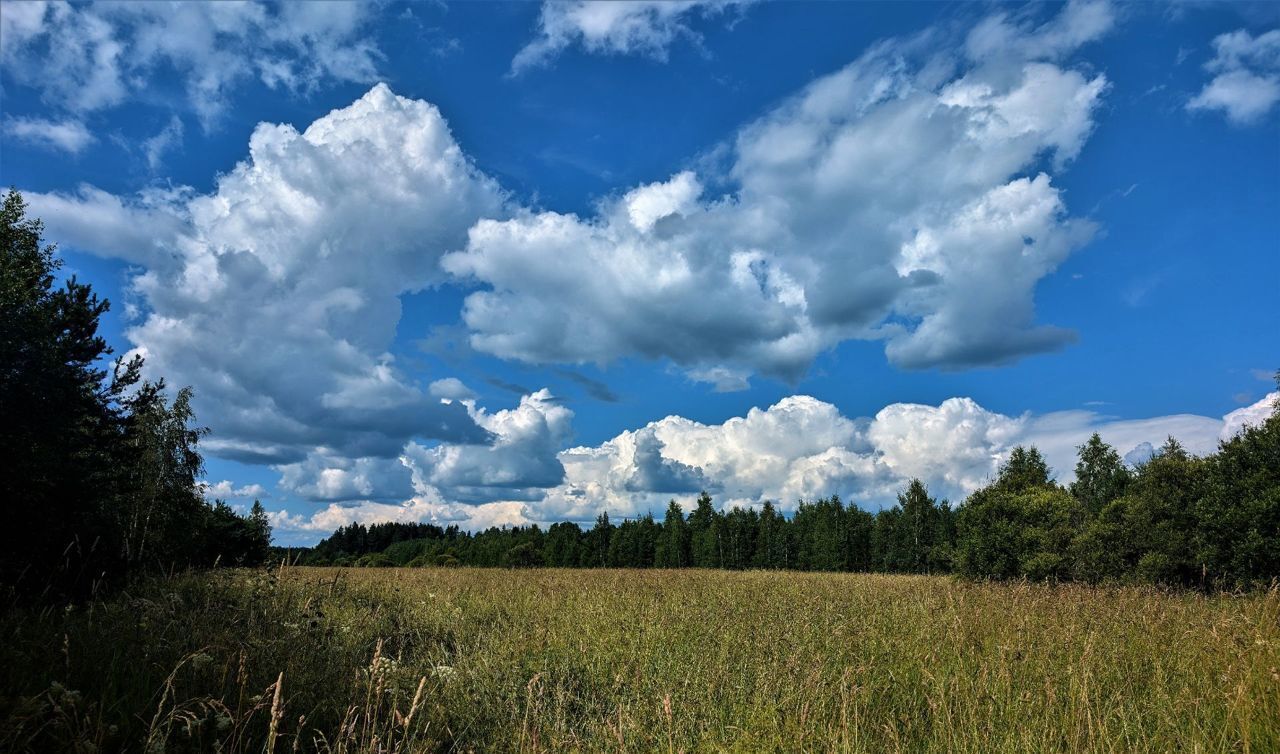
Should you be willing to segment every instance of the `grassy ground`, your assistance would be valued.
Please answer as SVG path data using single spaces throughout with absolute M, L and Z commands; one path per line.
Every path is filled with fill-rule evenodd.
M 231 572 L 155 581 L 132 593 L 69 611 L 11 612 L 0 620 L 0 750 L 264 751 L 605 750 L 652 751 L 1280 751 L 1280 593 L 1211 597 L 1133 589 L 968 584 L 941 577 L 715 572 L 286 569 L 280 572 Z

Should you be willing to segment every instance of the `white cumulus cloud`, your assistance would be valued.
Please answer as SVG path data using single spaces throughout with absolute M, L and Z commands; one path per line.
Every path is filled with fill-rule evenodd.
M 908 368 L 956 368 L 1005 363 L 1072 343 L 1074 333 L 1035 321 L 1035 287 L 1095 233 L 1093 223 L 1071 216 L 1050 172 L 1062 169 L 1082 151 L 1108 83 L 1105 78 L 1062 63 L 1079 46 L 1110 28 L 1109 5 L 1079 2 L 1039 27 L 999 18 L 986 26 L 987 41 L 962 51 L 940 31 L 878 44 L 847 67 L 810 83 L 801 92 L 739 131 L 728 146 L 728 167 L 706 175 L 688 170 L 603 201 L 592 218 L 547 211 L 482 221 L 471 229 L 467 249 L 446 256 L 442 264 L 457 278 L 484 286 L 467 298 L 463 315 L 476 350 L 530 362 L 607 362 L 627 355 L 670 360 L 697 378 L 726 388 L 753 372 L 796 380 L 822 351 L 848 339 L 882 339 L 891 362 Z
M 1186 104 L 1190 110 L 1218 110 L 1224 112 L 1229 120 L 1239 125 L 1254 124 L 1264 117 L 1280 99 L 1280 28 L 1255 36 L 1243 29 L 1220 35 L 1214 39 L 1215 56 L 1204 67 L 1215 76 Z
M 490 413 L 469 403 L 478 421 L 499 438 L 490 448 L 443 443 L 430 449 L 410 445 L 402 462 L 413 470 L 414 493 L 403 503 L 368 501 L 334 503 L 312 515 L 284 514 L 278 523 L 296 534 L 323 532 L 351 521 L 428 520 L 476 529 L 491 525 L 570 520 L 589 522 L 602 512 L 619 517 L 661 512 L 670 498 L 687 502 L 701 490 L 709 490 L 720 506 L 754 506 L 771 499 L 784 511 L 793 510 L 798 500 L 836 494 L 869 510 L 888 504 L 911 478 L 921 478 L 937 496 L 957 502 L 990 480 L 1016 445 L 1033 445 L 1041 450 L 1059 483 L 1073 479 L 1077 450 L 1095 431 L 1133 463 L 1142 462 L 1171 435 L 1194 454 L 1209 454 L 1244 423 L 1256 423 L 1268 416 L 1279 393 L 1220 419 L 1183 413 L 1142 419 L 1117 419 L 1089 411 L 1066 411 L 1010 416 L 988 410 L 970 398 L 952 398 L 935 405 L 894 402 L 870 417 L 847 418 L 835 405 L 800 394 L 717 424 L 706 424 L 671 415 L 591 446 L 561 448 L 569 436 L 572 415 L 543 390 L 524 397 L 517 408 Z
M 498 185 L 475 169 L 453 139 L 441 114 L 427 103 L 400 98 L 381 84 L 350 106 L 323 116 L 301 132 L 288 125 L 259 124 L 250 139 L 249 157 L 219 179 L 211 194 L 182 190 L 120 198 L 87 186 L 74 194 L 28 194 L 33 213 L 45 219 L 50 239 L 142 265 L 129 287 L 142 313 L 125 332 L 152 369 L 173 384 L 194 386 L 198 413 L 216 424 L 207 448 L 216 455 L 272 464 L 297 464 L 316 452 L 326 457 L 395 459 L 412 437 L 486 442 L 489 436 L 459 403 L 443 403 L 408 379 L 388 352 L 401 316 L 399 296 L 440 280 L 438 260 L 445 251 L 464 246 L 467 228 L 479 217 L 503 215 L 505 198 Z M 327 484 L 308 489 L 311 496 L 330 497 L 361 489 L 358 472 L 326 461 L 314 467 L 331 470 Z

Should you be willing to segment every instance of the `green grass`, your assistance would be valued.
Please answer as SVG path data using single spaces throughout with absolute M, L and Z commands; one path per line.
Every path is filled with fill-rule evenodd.
M 299 568 L 268 572 L 230 572 L 177 577 L 71 611 L 11 612 L 1 620 L 0 750 L 263 751 L 607 750 L 650 751 L 1280 751 L 1280 592 L 1211 596 L 1130 588 L 965 583 L 943 577 L 700 571 L 511 571 L 471 569 L 353 570 Z

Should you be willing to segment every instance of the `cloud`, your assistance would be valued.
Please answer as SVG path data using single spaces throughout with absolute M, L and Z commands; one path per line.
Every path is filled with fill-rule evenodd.
M 623 199 L 627 214 L 633 227 L 642 233 L 650 232 L 658 221 L 674 215 L 685 216 L 696 209 L 696 200 L 703 190 L 695 174 L 689 170 L 673 176 L 669 181 L 654 183 L 634 189 L 627 193 Z
M 248 156 L 205 194 L 183 187 L 119 197 L 86 185 L 71 193 L 29 193 L 32 210 L 46 220 L 51 240 L 137 265 L 127 292 L 137 311 L 126 334 L 157 375 L 196 387 L 198 412 L 217 421 L 206 448 L 215 455 L 274 466 L 289 492 L 334 504 L 327 516 L 347 515 L 351 502 L 400 515 L 461 515 L 461 504 L 537 519 L 659 502 L 665 492 L 704 481 L 735 500 L 822 494 L 889 495 L 905 470 L 869 439 L 873 419 L 846 420 L 831 405 L 798 397 L 723 425 L 703 426 L 675 417 L 593 448 L 566 449 L 571 413 L 549 394 L 489 380 L 525 395 L 517 408 L 490 413 L 441 377 L 423 389 L 389 353 L 401 318 L 400 296 L 446 282 L 473 285 L 462 314 L 471 348 L 505 358 L 565 364 L 638 357 L 669 361 L 720 390 L 741 389 L 754 373 L 795 380 L 823 350 L 849 339 L 879 339 L 898 366 L 957 368 L 1010 361 L 1071 342 L 1072 333 L 1035 321 L 1034 287 L 1094 232 L 1090 223 L 1071 217 L 1051 176 L 1080 154 L 1107 81 L 1067 65 L 1072 50 L 1107 27 L 1059 17 L 1037 27 L 1003 19 L 1017 55 L 975 53 L 938 30 L 876 45 L 857 61 L 813 83 L 732 136 L 723 170 L 689 170 L 606 197 L 591 217 L 522 208 L 466 158 L 433 105 L 395 96 L 384 84 L 304 128 L 260 123 L 250 139 Z M 973 459 L 927 471 L 938 484 L 963 487 L 982 465 Z M 6 24 L 4 34 L 33 34 L 24 16 Z
M 518 52 L 512 62 L 511 70 L 514 75 L 547 64 L 564 49 L 576 44 L 593 54 L 641 55 L 665 61 L 670 47 L 681 37 L 697 42 L 700 38 L 690 24 L 695 18 L 706 18 L 747 4 L 752 0 L 630 0 L 626 2 L 599 2 L 591 0 L 573 0 L 566 2 L 545 0 L 540 11 L 537 37 Z
M 401 460 L 412 472 L 413 484 L 419 495 L 435 492 L 445 500 L 467 502 L 490 502 L 503 499 L 537 497 L 539 490 L 559 485 L 564 477 L 564 468 L 556 455 L 570 437 L 573 412 L 564 406 L 545 388 L 523 397 L 516 408 L 489 413 L 470 400 L 462 402 L 475 423 L 493 435 L 494 439 L 490 445 L 468 445 L 444 443 L 429 448 L 412 442 L 405 449 Z
M 429 386 L 428 392 L 432 397 L 457 401 L 469 400 L 476 397 L 475 393 L 460 380 L 454 376 L 433 381 Z
M 1210 72 L 1216 74 L 1186 106 L 1191 110 L 1221 110 L 1229 120 L 1238 125 L 1248 125 L 1260 121 L 1280 99 L 1280 29 L 1268 31 L 1255 37 L 1246 30 L 1243 29 L 1220 35 L 1214 39 L 1215 56 L 1204 67 Z
M 651 426 L 635 433 L 632 466 L 632 473 L 624 482 L 624 489 L 635 492 L 674 493 L 687 494 L 718 486 L 703 474 L 702 469 L 661 455 L 665 443 L 658 438 L 656 428 Z
M 383 519 L 449 521 L 471 529 L 492 524 L 592 520 L 602 511 L 621 517 L 661 511 L 670 498 L 686 500 L 701 490 L 711 491 L 720 506 L 754 506 L 771 499 L 784 511 L 793 511 L 797 501 L 836 494 L 869 510 L 888 505 L 911 478 L 921 478 L 935 495 L 957 503 L 992 478 L 1015 445 L 1034 445 L 1040 449 L 1061 484 L 1073 479 L 1077 450 L 1096 431 L 1132 464 L 1143 462 L 1171 435 L 1195 454 L 1211 453 L 1244 422 L 1257 422 L 1270 413 L 1267 400 L 1219 419 L 1187 414 L 1138 419 L 1117 419 L 1090 411 L 1075 410 L 1013 416 L 991 411 L 969 398 L 950 398 L 937 405 L 894 403 L 870 417 L 847 418 L 833 404 L 799 394 L 718 424 L 705 424 L 674 415 L 622 433 L 597 445 L 557 449 L 569 435 L 571 414 L 543 391 L 525 397 L 518 408 L 490 413 L 469 404 L 478 422 L 499 438 L 491 447 L 440 445 L 430 449 L 411 445 L 402 462 L 413 470 L 414 495 L 402 504 L 369 502 L 330 506 L 307 518 L 295 514 L 288 525 L 300 532 L 322 531 L 335 521 Z
M 74 113 L 86 113 L 120 105 L 156 86 L 156 79 L 176 78 L 188 105 L 207 127 L 226 107 L 237 86 L 255 79 L 273 89 L 308 92 L 323 82 L 371 82 L 376 76 L 380 51 L 363 35 L 370 19 L 367 4 L 352 2 L 298 3 L 98 3 L 34 2 L 7 3 L 0 24 L 0 62 L 16 81 L 39 90 L 48 105 Z
M 708 366 L 710 367 L 693 368 L 688 371 L 688 378 L 696 382 L 704 382 L 712 385 L 714 392 L 721 393 L 746 391 L 750 386 L 750 371 L 722 366 Z
M 486 383 L 505 391 L 519 395 L 524 395 L 531 392 L 528 388 L 516 383 L 504 380 L 495 376 L 488 376 L 483 379 Z
M 1013 19 L 1006 13 L 998 13 L 983 20 L 970 31 L 965 42 L 965 52 L 972 60 L 986 60 L 1011 57 L 1056 59 L 1069 54 L 1076 49 L 1105 35 L 1115 25 L 1115 12 L 1111 4 L 1103 0 L 1069 2 L 1061 13 L 1038 27 Z
M 288 508 L 269 513 L 275 540 L 286 543 L 309 544 L 333 532 L 336 528 L 354 523 L 370 524 L 393 521 L 408 522 L 431 522 L 442 526 L 455 525 L 473 531 L 482 530 L 494 526 L 524 525 L 531 522 L 525 517 L 526 505 L 516 502 L 501 502 L 478 505 L 451 504 L 433 500 L 415 498 L 402 503 L 393 504 L 367 501 L 345 505 L 333 503 L 308 516 L 289 512 Z
M 184 136 L 184 127 L 182 121 L 177 115 L 173 115 L 167 125 L 160 131 L 142 142 L 142 149 L 150 169 L 154 173 L 162 166 L 164 155 L 168 152 L 180 147 Z
M 1004 43 L 970 41 L 963 49 L 940 31 L 880 43 L 843 69 L 821 78 L 741 130 L 726 144 L 727 168 L 683 172 L 603 200 L 592 216 L 523 210 L 506 219 L 484 219 L 471 228 L 466 249 L 445 256 L 442 265 L 459 280 L 480 286 L 466 298 L 463 314 L 475 350 L 532 363 L 604 363 L 627 356 L 670 360 L 696 378 L 732 390 L 754 372 L 793 381 L 803 375 L 818 354 L 847 339 L 881 339 L 892 362 L 905 368 L 957 368 L 1006 363 L 1073 343 L 1074 332 L 1035 321 L 1035 287 L 1096 232 L 1092 222 L 1071 216 L 1051 175 L 1077 157 L 1091 132 L 1108 81 L 1062 65 L 1074 49 L 1110 28 L 1109 5 L 1079 2 L 1039 27 L 999 18 L 986 30 Z M 575 291 L 568 307 L 563 291 Z
M 1132 467 L 1138 467 L 1145 463 L 1155 456 L 1157 451 L 1151 442 L 1145 441 L 1140 443 L 1124 454 L 1123 459 L 1125 463 Z
M 3 133 L 12 138 L 46 149 L 61 150 L 71 154 L 78 154 L 86 147 L 95 141 L 95 137 L 78 119 L 68 119 L 59 121 L 30 117 L 8 117 L 3 124 Z
M 207 499 L 216 500 L 258 499 L 270 496 L 264 487 L 258 484 L 249 484 L 237 488 L 230 480 L 223 480 L 215 483 L 204 483 L 204 495 Z
M 556 368 L 555 373 L 581 386 L 591 398 L 602 402 L 617 403 L 621 398 L 605 383 L 570 369 Z
M 72 194 L 28 193 L 33 213 L 45 219 L 51 240 L 140 265 L 127 290 L 142 312 L 125 333 L 152 371 L 174 384 L 194 386 L 198 415 L 214 420 L 215 432 L 205 446 L 218 457 L 288 466 L 321 455 L 316 470 L 339 469 L 348 486 L 296 481 L 296 486 L 319 498 L 361 490 L 353 464 L 360 458 L 396 459 L 412 438 L 484 443 L 491 438 L 459 403 L 443 402 L 416 386 L 389 352 L 401 315 L 400 296 L 440 281 L 439 255 L 465 244 L 466 230 L 480 216 L 503 216 L 505 196 L 494 182 L 476 170 L 457 145 L 440 113 L 427 103 L 400 98 L 380 84 L 350 106 L 328 113 L 301 132 L 288 125 L 259 124 L 250 140 L 248 157 L 219 179 L 210 195 L 186 189 L 120 198 L 87 186 Z
M 321 446 L 308 453 L 304 459 L 294 463 L 277 465 L 272 467 L 282 475 L 278 485 L 285 490 L 310 501 L 335 501 L 372 500 L 386 502 L 398 502 L 414 494 L 410 469 L 398 458 L 385 458 L 369 457 L 351 458 Z
M 798 500 L 836 494 L 871 509 L 890 503 L 910 478 L 922 478 L 934 494 L 957 502 L 992 478 L 1015 445 L 1037 445 L 1062 483 L 1072 480 L 1077 449 L 1094 431 L 1123 452 L 1146 443 L 1160 445 L 1169 434 L 1179 438 L 1194 454 L 1213 452 L 1225 421 L 1202 416 L 1178 415 L 1136 420 L 1117 420 L 1089 411 L 1071 411 L 1009 416 L 990 411 L 968 398 L 951 398 L 936 406 L 898 403 L 886 406 L 873 417 L 853 419 L 844 416 L 832 405 L 807 396 L 794 396 L 717 425 L 707 425 L 673 416 L 621 434 L 595 447 L 570 448 L 559 454 L 566 470 L 565 483 L 548 491 L 541 501 L 528 503 L 527 518 L 549 521 L 565 517 L 588 521 L 603 509 L 621 516 L 661 510 L 668 498 L 709 488 L 721 505 L 755 505 L 768 498 L 790 511 Z
M 1245 70 L 1235 70 L 1218 75 L 1207 84 L 1202 91 L 1189 101 L 1188 108 L 1194 110 L 1221 110 L 1225 112 L 1229 120 L 1241 125 L 1251 124 L 1261 119 L 1280 98 L 1280 78 L 1275 75 L 1261 76 Z
M 1220 439 L 1226 441 L 1238 434 L 1247 426 L 1258 427 L 1273 414 L 1280 402 L 1280 392 L 1272 392 L 1263 398 L 1248 406 L 1232 411 L 1224 417 Z
M 173 254 L 169 251 L 190 225 L 190 218 L 184 205 L 195 195 L 188 189 L 146 189 L 131 197 L 124 198 L 82 183 L 74 192 L 53 193 L 23 192 L 35 215 L 44 220 L 50 237 L 60 244 L 100 256 L 119 258 L 138 265 L 158 264 Z

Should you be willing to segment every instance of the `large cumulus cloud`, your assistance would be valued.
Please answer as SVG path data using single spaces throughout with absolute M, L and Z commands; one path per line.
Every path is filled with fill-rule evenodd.
M 446 256 L 442 264 L 454 275 L 484 287 L 467 298 L 463 315 L 476 348 L 499 356 L 535 362 L 603 362 L 629 355 L 671 359 L 695 378 L 755 371 L 787 379 L 800 377 L 820 351 L 849 338 L 883 339 L 889 359 L 900 366 L 957 368 L 1004 363 L 1071 343 L 1073 332 L 1035 322 L 1035 286 L 1095 232 L 1091 222 L 1070 216 L 1052 176 L 1078 155 L 1094 126 L 1093 118 L 1108 84 L 1105 77 L 1063 63 L 1077 47 L 1105 33 L 1112 20 L 1106 3 L 1076 3 L 1038 28 L 997 16 L 974 29 L 965 43 L 953 44 L 940 31 L 878 44 L 851 64 L 820 79 L 743 129 L 727 145 L 726 167 L 688 171 L 605 200 L 594 217 L 527 211 L 505 220 L 484 220 L 471 229 L 467 249 Z M 553 292 L 573 290 L 572 304 Z
M 381 84 L 352 105 L 323 116 L 301 132 L 288 125 L 261 124 L 252 134 L 248 158 L 219 179 L 212 194 L 154 191 L 123 199 L 86 186 L 77 194 L 29 194 L 33 212 L 46 220 L 52 238 L 88 251 L 121 257 L 142 266 L 129 287 L 141 310 L 127 334 L 153 370 L 175 384 L 196 386 L 198 413 L 216 426 L 207 448 L 223 457 L 278 464 L 310 463 L 333 480 L 351 477 L 353 458 L 395 458 L 413 436 L 482 443 L 490 438 L 460 403 L 443 401 L 421 390 L 388 353 L 401 315 L 399 296 L 439 280 L 439 256 L 464 244 L 468 227 L 481 216 L 502 216 L 505 196 L 496 184 L 471 166 L 433 105 L 398 97 Z M 296 479 L 296 485 L 324 498 L 348 487 Z

